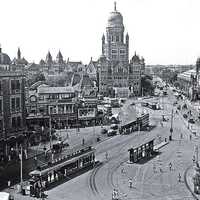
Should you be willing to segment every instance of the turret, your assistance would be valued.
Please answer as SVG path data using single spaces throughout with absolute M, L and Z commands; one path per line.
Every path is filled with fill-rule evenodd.
M 21 58 L 21 53 L 20 48 L 18 48 L 17 55 L 17 59 L 20 60 Z
M 52 64 L 53 61 L 52 58 L 50 51 L 48 51 L 48 53 L 46 57 L 46 63 L 48 64 Z
M 198 58 L 196 62 L 196 74 L 198 75 L 199 74 L 200 66 L 200 58 Z
M 103 33 L 102 40 L 102 54 L 104 54 L 104 50 L 105 40 L 105 35 Z
M 126 37 L 126 44 L 130 45 L 129 44 L 129 36 L 127 32 Z
M 63 62 L 63 57 L 60 51 L 60 49 L 57 55 L 56 60 L 56 61 L 58 64 L 62 64 L 64 61 Z
M 129 59 L 129 36 L 127 32 L 126 37 L 126 46 L 127 56 L 126 60 L 128 61 Z

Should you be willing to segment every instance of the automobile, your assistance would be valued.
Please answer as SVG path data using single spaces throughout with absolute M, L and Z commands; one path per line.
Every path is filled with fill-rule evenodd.
M 117 131 L 112 129 L 109 129 L 107 133 L 107 136 L 113 136 L 117 134 Z
M 187 109 L 187 104 L 184 104 L 183 107 L 183 109 Z
M 129 105 L 134 106 L 135 104 L 135 102 L 133 102 Z
M 110 129 L 117 130 L 118 129 L 118 125 L 116 124 L 111 124 Z
M 188 124 L 189 123 L 195 124 L 195 122 L 193 118 L 191 118 L 188 120 Z
M 178 103 L 176 100 L 173 104 L 173 105 L 177 105 Z
M 105 128 L 102 128 L 101 130 L 101 134 L 105 134 L 109 131 Z
M 146 102 L 141 102 L 141 105 L 144 106 L 148 106 L 148 103 Z
M 183 116 L 186 120 L 187 116 L 188 118 L 187 114 L 183 114 Z
M 176 109 L 181 110 L 181 106 L 180 105 L 176 107 L 178 108 Z

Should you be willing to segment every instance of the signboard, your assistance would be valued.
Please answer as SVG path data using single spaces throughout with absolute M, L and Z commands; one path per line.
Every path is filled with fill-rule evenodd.
M 79 119 L 90 118 L 94 118 L 96 113 L 96 108 L 79 108 L 78 111 L 78 117 Z

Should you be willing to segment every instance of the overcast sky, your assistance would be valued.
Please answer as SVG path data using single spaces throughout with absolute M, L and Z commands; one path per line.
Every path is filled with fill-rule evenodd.
M 21 47 L 22 55 L 30 62 L 34 61 L 38 63 L 41 58 L 45 58 L 49 49 L 55 59 L 59 48 L 65 59 L 69 58 L 74 61 L 80 60 L 87 64 L 92 56 L 95 61 L 101 54 L 101 39 L 102 35 L 105 31 L 109 14 L 114 8 L 113 4 L 114 0 L 0 0 L 0 41 L 3 52 L 7 53 L 12 58 L 16 56 L 17 48 Z M 129 33 L 130 41 L 130 59 L 135 51 L 145 58 L 147 64 L 194 64 L 198 56 L 200 56 L 200 0 L 117 0 L 117 9 L 123 15 L 125 31 Z

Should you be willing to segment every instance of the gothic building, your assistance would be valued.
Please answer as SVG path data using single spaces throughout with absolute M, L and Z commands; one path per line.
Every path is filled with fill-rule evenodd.
M 120 12 L 117 11 L 116 6 L 116 1 L 114 7 L 114 11 L 110 13 L 110 15 L 108 19 L 108 23 L 106 29 L 106 38 L 103 33 L 102 40 L 102 54 L 98 61 L 99 88 L 99 92 L 105 94 L 112 95 L 113 91 L 113 88 L 116 89 L 115 92 L 120 90 L 125 91 L 126 89 L 127 93 L 134 93 L 134 95 L 139 95 L 141 90 L 140 86 L 141 76 L 144 72 L 145 64 L 143 58 L 139 58 L 139 56 L 135 54 L 129 63 L 129 36 L 127 32 L 125 37 L 124 34 L 124 30 L 123 17 Z
M 48 74 L 53 74 L 58 73 L 58 74 L 63 72 L 66 66 L 66 63 L 63 58 L 62 54 L 59 49 L 59 51 L 57 55 L 55 60 L 53 60 L 53 58 L 49 50 L 46 56 L 46 59 L 45 60 L 41 59 L 39 64 L 43 70 L 44 74 L 46 72 Z

